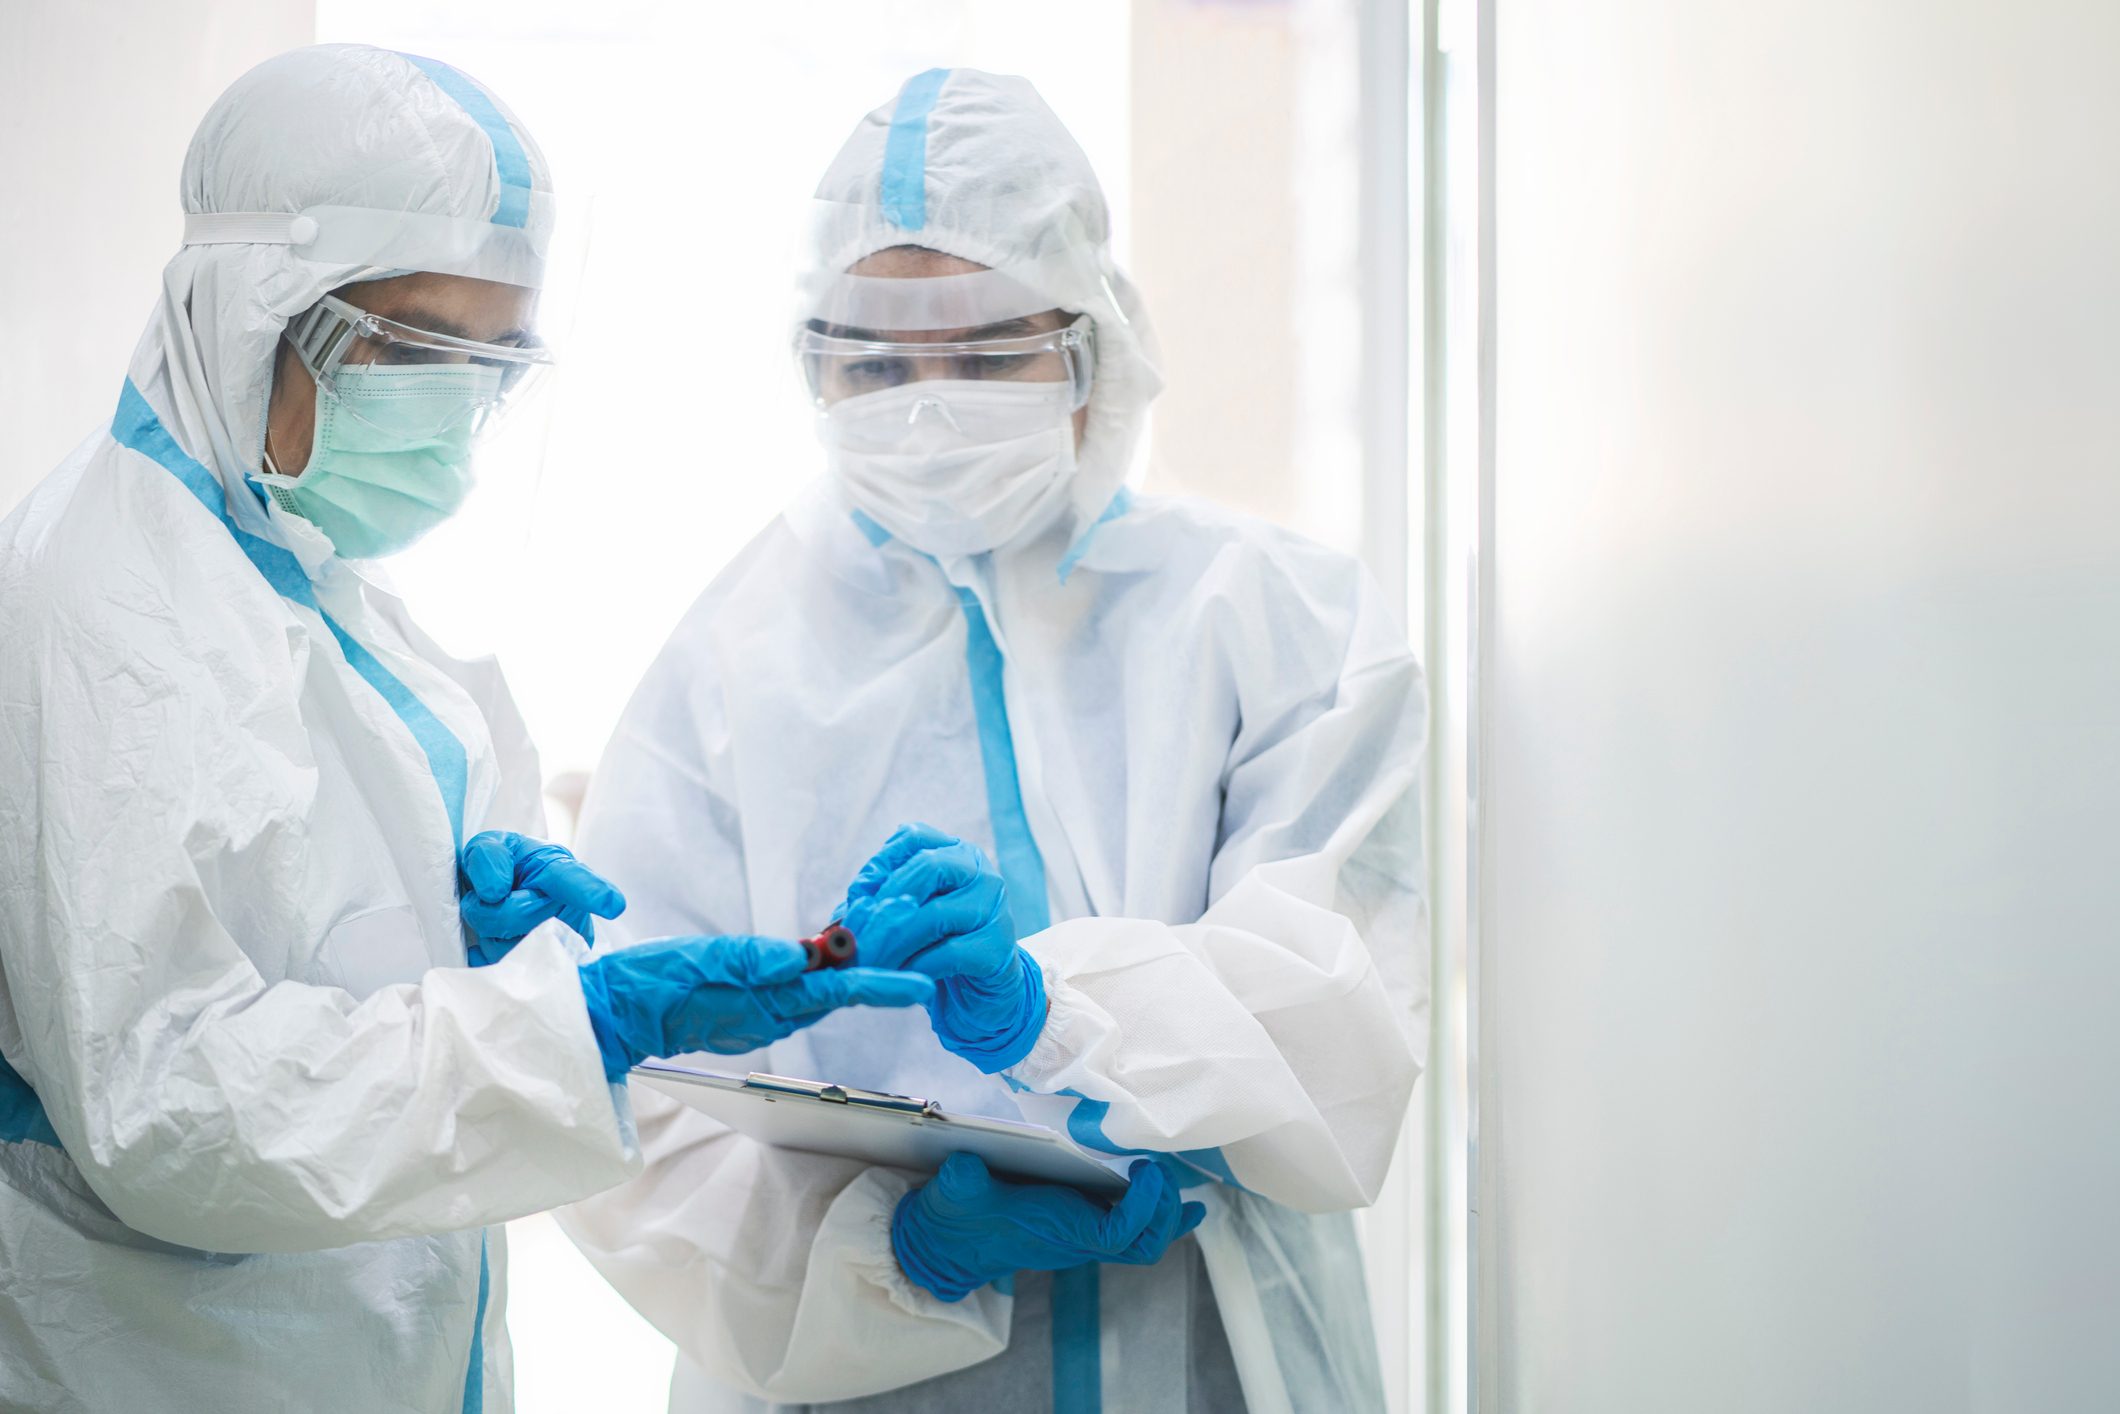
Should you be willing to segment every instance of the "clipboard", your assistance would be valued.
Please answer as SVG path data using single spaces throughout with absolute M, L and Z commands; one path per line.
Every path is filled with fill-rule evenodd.
M 1020 1121 L 950 1114 L 934 1101 L 763 1073 L 736 1075 L 651 1062 L 633 1068 L 632 1078 L 756 1140 L 786 1148 L 932 1174 L 952 1151 L 976 1153 L 996 1175 L 1017 1181 L 1064 1184 L 1113 1200 L 1128 1186 L 1123 1167 L 1133 1156 L 1100 1156 L 1056 1130 Z

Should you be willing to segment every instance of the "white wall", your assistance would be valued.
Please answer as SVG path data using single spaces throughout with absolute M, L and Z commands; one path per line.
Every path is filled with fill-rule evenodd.
M 1337 548 L 1363 550 L 1362 312 L 1356 235 L 1361 222 L 1358 11 L 1379 8 L 1378 0 L 1234 0 L 1130 0 L 1131 263 L 1157 331 L 1166 388 L 1155 405 L 1147 489 L 1205 497 L 1283 523 Z M 1396 585 L 1403 565 L 1372 566 Z
M 198 119 L 229 82 L 260 59 L 313 40 L 314 0 L 0 0 L 0 240 L 0 514 L 111 414 L 133 348 L 157 300 L 160 270 L 176 249 L 181 229 L 179 182 L 183 154 Z
M 1483 642 L 1479 969 L 1483 1410 L 1542 1411 L 2066 1411 L 2120 1408 L 2120 1137 L 2112 1080 L 2120 1071 L 2120 950 L 2112 885 L 2120 827 L 2120 8 L 2108 3 L 1783 0 L 1492 0 L 1495 124 L 1489 641 Z

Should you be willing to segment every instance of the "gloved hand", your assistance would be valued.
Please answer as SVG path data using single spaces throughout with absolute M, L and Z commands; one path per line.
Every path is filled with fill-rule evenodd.
M 1162 1165 L 1145 1158 L 1132 1167 L 1128 1192 L 1110 1208 L 1070 1187 L 1054 1185 L 1018 1185 L 993 1178 L 977 1155 L 960 1152 L 948 1157 L 932 1181 L 902 1198 L 893 1215 L 891 1234 L 894 1253 L 907 1278 L 943 1301 L 955 1302 L 982 1286 L 1019 1270 L 1063 1270 L 1095 1262 L 1147 1265 L 1158 1261 L 1174 1241 L 1198 1226 L 1206 1211 L 1201 1203 L 1181 1201 L 1177 1182 Z
M 808 956 L 796 943 L 752 937 L 671 937 L 601 955 L 580 966 L 580 983 L 608 1078 L 617 1082 L 640 1061 L 701 1050 L 741 1055 L 807 1027 L 842 1005 L 905 1006 L 927 1003 L 933 996 L 934 983 L 920 975 L 861 967 L 804 972 Z
M 925 973 L 939 980 L 936 999 L 929 1009 L 934 1029 L 943 1046 L 989 1074 L 1005 1070 L 1028 1055 L 1045 1023 L 1047 1008 L 1043 974 L 1035 959 L 1019 946 L 1002 877 L 977 847 L 922 824 L 902 826 L 857 876 L 841 909 L 841 920 L 855 933 L 864 962 Z
M 475 936 L 467 951 L 473 967 L 495 963 L 535 927 L 556 916 L 589 942 L 595 941 L 591 914 L 609 919 L 621 915 L 627 903 L 618 889 L 579 862 L 568 849 L 512 832 L 484 831 L 467 842 L 459 857 L 460 917 Z

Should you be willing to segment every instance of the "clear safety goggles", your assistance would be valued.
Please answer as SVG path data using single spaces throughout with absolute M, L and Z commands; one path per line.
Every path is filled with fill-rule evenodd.
M 794 351 L 811 397 L 823 409 L 842 400 L 926 380 L 1066 385 L 1069 409 L 1081 409 L 1089 399 L 1095 372 L 1095 324 L 1086 314 L 1063 328 L 1015 336 L 944 342 L 893 340 L 866 330 L 851 330 L 814 320 L 797 332 Z
M 492 344 L 421 329 L 368 312 L 329 294 L 290 324 L 285 334 L 304 366 L 322 386 L 331 386 L 342 368 L 352 366 L 448 367 L 465 365 L 493 369 L 498 373 L 497 400 L 511 399 L 533 384 L 554 361 L 550 349 L 534 337 L 520 344 Z

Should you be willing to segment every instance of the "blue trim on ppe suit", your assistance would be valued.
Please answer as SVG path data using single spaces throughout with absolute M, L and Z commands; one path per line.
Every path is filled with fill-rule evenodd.
M 490 138 L 500 193 L 492 224 L 520 228 L 527 224 L 532 179 L 527 155 L 517 136 L 490 97 L 463 73 L 437 60 L 410 54 L 401 55 L 424 73 L 469 115 Z
M 1019 938 L 1050 927 L 1050 909 L 1042 859 L 1024 809 L 1005 697 L 1004 661 L 977 596 L 969 588 L 957 588 L 967 627 L 966 655 L 997 862 L 1006 888 L 1012 918 Z M 1092 1264 L 1052 1274 L 1053 1414 L 1101 1414 L 1101 1302 L 1098 1266 Z M 1081 1099 L 1068 1121 L 1076 1141 L 1105 1152 L 1142 1152 L 1121 1149 L 1102 1136 L 1101 1121 L 1108 1105 Z M 1059 573 L 1063 582 L 1086 550 L 1096 530 L 1132 507 L 1131 493 L 1123 486 L 1062 560 Z M 1178 1156 L 1216 1178 L 1235 1184 L 1218 1150 Z M 880 546 L 892 538 L 887 530 L 856 509 L 852 520 L 871 545 Z M 900 117 L 905 113 L 906 97 L 901 96 Z
M 63 1148 L 35 1091 L 4 1059 L 0 1057 L 0 1141 L 11 1142 L 27 1141 L 45 1144 L 55 1148 Z
M 483 1414 L 483 1327 L 488 1307 L 490 1288 L 490 1269 L 488 1249 L 488 1233 L 482 1229 L 481 1236 L 479 1279 L 472 1338 L 461 1414 Z
M 220 481 L 176 443 L 134 384 L 127 379 L 111 432 L 120 445 L 142 453 L 173 473 L 225 527 L 263 577 L 278 593 L 316 612 L 339 643 L 349 665 L 384 699 L 405 725 L 426 756 L 459 848 L 463 839 L 463 813 L 468 781 L 468 757 L 462 744 L 414 694 L 320 606 L 305 571 L 291 551 L 239 529 L 228 514 Z
M 1070 1137 L 1083 1147 L 1116 1155 L 1134 1154 L 1173 1158 L 1195 1169 L 1215 1181 L 1240 1189 L 1245 1188 L 1234 1176 L 1225 1156 L 1219 1148 L 1164 1152 L 1119 1145 L 1103 1132 L 1103 1121 L 1109 1110 L 1109 1103 L 1083 1097 L 1074 1089 L 1068 1087 L 1059 1093 L 1078 1098 L 1078 1104 L 1068 1113 L 1067 1126 Z
M 968 589 L 958 590 L 967 626 L 967 659 L 998 865 L 1007 891 L 1010 911 L 1019 937 L 1042 931 L 1051 924 L 1043 861 L 1024 811 L 1007 712 L 1002 657 L 977 597 Z M 1052 1274 L 1053 1414 L 1101 1414 L 1101 1354 L 1099 1272 L 1095 1263 Z
M 925 195 L 927 119 L 951 70 L 935 67 L 910 78 L 902 87 L 887 135 L 879 198 L 883 213 L 894 225 L 909 232 L 923 229 L 926 215 Z
M 1131 509 L 1133 501 L 1130 489 L 1122 485 L 1114 494 L 1098 517 L 1075 541 L 1058 564 L 1056 572 L 1059 582 L 1064 585 L 1088 550 L 1097 531 L 1110 522 L 1122 517 Z

